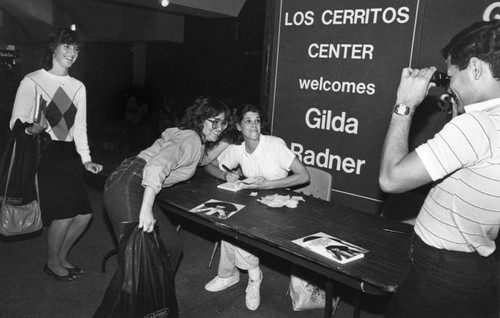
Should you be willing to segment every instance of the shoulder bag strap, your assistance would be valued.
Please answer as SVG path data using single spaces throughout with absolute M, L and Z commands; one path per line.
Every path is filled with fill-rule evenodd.
M 14 141 L 14 143 L 12 151 L 11 159 L 8 172 L 5 188 L 2 204 L 6 204 L 6 197 L 9 183 L 13 165 L 15 157 L 16 143 L 18 142 Z M 38 192 L 38 187 L 37 189 L 37 194 Z
M 38 176 L 39 175 L 35 174 L 35 184 L 37 196 L 38 203 L 40 204 L 39 188 L 38 183 Z

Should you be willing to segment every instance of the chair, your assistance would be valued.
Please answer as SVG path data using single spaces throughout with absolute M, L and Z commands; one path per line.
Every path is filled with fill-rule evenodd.
M 331 174 L 327 172 L 314 167 L 306 166 L 308 172 L 310 177 L 310 181 L 308 185 L 304 187 L 291 189 L 296 192 L 302 193 L 308 195 L 327 201 L 331 201 L 332 178 Z

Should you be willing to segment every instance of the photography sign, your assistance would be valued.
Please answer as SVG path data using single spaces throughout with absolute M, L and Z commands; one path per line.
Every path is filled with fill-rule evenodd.
M 318 167 L 333 174 L 333 200 L 346 205 L 369 211 L 373 205 L 384 200 L 378 185 L 380 153 L 393 106 L 402 68 L 410 65 L 415 40 L 416 24 L 418 18 L 418 1 L 358 1 L 348 0 L 340 1 L 316 0 L 312 1 L 284 0 L 277 4 L 274 57 L 270 105 L 271 109 L 272 133 L 285 139 L 291 150 L 307 165 Z

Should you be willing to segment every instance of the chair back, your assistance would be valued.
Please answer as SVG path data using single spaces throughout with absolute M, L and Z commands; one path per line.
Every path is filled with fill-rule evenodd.
M 315 197 L 326 201 L 330 201 L 331 197 L 332 181 L 332 177 L 330 173 L 314 167 L 306 166 L 310 177 L 310 181 L 308 185 L 304 187 L 300 188 L 293 189 L 294 191 Z

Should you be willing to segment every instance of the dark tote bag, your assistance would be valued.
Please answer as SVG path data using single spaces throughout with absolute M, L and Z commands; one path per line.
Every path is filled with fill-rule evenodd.
M 50 141 L 50 136 L 45 132 L 39 135 L 27 135 L 24 130 L 31 124 L 24 124 L 19 120 L 17 120 L 7 143 L 4 149 L 0 162 L 0 204 L 1 208 L 0 213 L 0 234 L 8 236 L 28 233 L 39 230 L 42 226 L 39 205 L 35 188 L 35 178 L 40 156 L 45 146 Z
M 154 232 L 147 233 L 137 226 L 137 222 L 125 223 L 124 234 L 120 240 L 118 256 L 119 267 L 108 286 L 101 304 L 95 313 L 93 318 L 110 317 L 124 317 L 131 318 L 142 317 L 149 318 L 178 317 L 178 306 L 175 292 L 174 277 L 166 251 Z
M 24 130 L 31 124 L 24 124 L 18 119 L 15 124 L 2 154 L 0 162 L 0 192 L 2 195 L 5 190 L 10 162 L 12 153 L 15 149 L 15 159 L 12 168 L 7 195 L 7 203 L 14 205 L 22 205 L 27 204 L 36 199 L 35 182 L 35 176 L 40 156 L 45 140 L 45 136 L 35 135 L 27 135 Z

